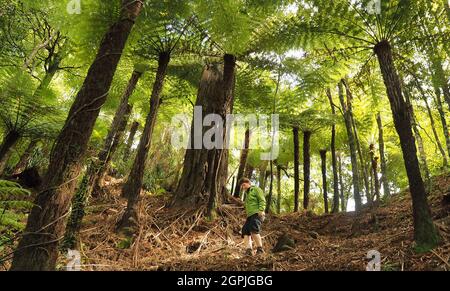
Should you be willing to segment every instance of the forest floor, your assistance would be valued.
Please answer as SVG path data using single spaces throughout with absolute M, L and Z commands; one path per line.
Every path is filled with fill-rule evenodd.
M 140 206 L 140 227 L 133 236 L 129 237 L 114 232 L 115 224 L 125 209 L 126 203 L 119 195 L 122 181 L 110 179 L 106 188 L 107 198 L 91 200 L 81 234 L 83 270 L 252 270 L 365 270 L 368 261 L 366 257 L 369 250 L 380 251 L 382 270 L 450 270 L 450 207 L 447 200 L 450 192 L 450 174 L 434 178 L 432 191 L 429 198 L 435 223 L 439 228 L 444 241 L 439 248 L 424 254 L 419 254 L 414 251 L 410 192 L 406 191 L 393 196 L 387 201 L 371 207 L 366 207 L 356 218 L 354 213 L 344 213 L 316 216 L 309 213 L 282 215 L 269 215 L 264 223 L 262 233 L 266 254 L 252 257 L 244 257 L 241 237 L 239 232 L 245 219 L 243 208 L 233 204 L 223 205 L 218 212 L 218 218 L 212 222 L 206 220 L 202 215 L 203 209 L 182 210 L 163 207 L 168 201 L 167 195 L 159 196 L 145 194 Z M 292 244 L 282 252 L 272 253 L 273 248 L 282 234 L 287 234 Z

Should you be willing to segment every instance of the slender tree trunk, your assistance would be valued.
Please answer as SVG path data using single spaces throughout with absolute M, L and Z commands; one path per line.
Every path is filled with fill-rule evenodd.
M 432 130 L 436 143 L 437 146 L 443 158 L 443 167 L 446 168 L 448 167 L 448 162 L 447 155 L 441 142 L 438 133 L 437 133 L 435 120 L 431 109 L 425 92 L 421 84 L 420 85 L 420 80 L 415 76 L 414 75 L 415 79 L 416 87 L 417 87 L 424 102 L 426 106 L 427 112 L 429 117 Z
M 26 169 L 34 150 L 35 149 L 37 145 L 39 140 L 37 139 L 32 139 L 24 152 L 21 156 L 19 161 L 14 168 L 12 172 L 13 175 L 18 174 L 22 172 Z
M 43 185 L 28 219 L 27 226 L 14 254 L 11 270 L 54 270 L 56 265 L 58 243 L 65 230 L 64 218 L 68 212 L 70 203 L 81 168 L 81 164 L 96 120 L 100 110 L 105 101 L 118 63 L 134 23 L 142 8 L 143 1 L 123 0 L 121 14 L 118 21 L 114 23 L 106 33 L 100 45 L 98 53 L 70 110 L 65 124 L 57 139 L 50 157 L 49 167 L 44 179 Z
M 347 211 L 345 195 L 344 194 L 344 189 L 343 172 L 343 168 L 341 155 L 339 155 L 338 158 L 339 179 L 340 191 L 341 212 L 345 212 Z
M 150 100 L 150 110 L 147 116 L 145 124 L 131 171 L 125 183 L 122 188 L 122 197 L 127 197 L 128 199 L 127 207 L 121 219 L 117 225 L 117 229 L 121 229 L 127 227 L 135 226 L 138 219 L 136 208 L 142 187 L 144 173 L 148 155 L 152 140 L 152 135 L 155 125 L 159 107 L 160 105 L 160 98 L 163 88 L 165 78 L 167 73 L 167 69 L 170 61 L 170 53 L 166 52 L 161 52 L 159 55 L 157 70 Z
M 448 127 L 448 125 L 446 119 L 446 115 L 444 111 L 441 99 L 440 91 L 437 87 L 435 91 L 436 93 L 436 97 L 435 101 L 437 106 L 441 122 L 444 136 L 446 141 L 447 151 L 447 152 L 450 158 L 450 133 Z
M 332 213 L 336 213 L 339 212 L 339 190 L 338 171 L 337 167 L 336 144 L 336 125 L 334 124 L 332 125 L 331 144 L 332 167 L 333 175 L 333 202 Z M 334 102 L 331 93 L 331 91 L 328 87 L 327 91 L 327 95 L 329 100 L 332 113 L 333 116 L 336 116 L 336 111 Z
M 299 182 L 300 184 L 299 165 L 299 155 L 300 150 L 299 143 L 299 131 L 298 127 L 294 127 L 293 130 L 294 153 L 294 212 L 298 212 L 299 208 L 299 193 L 300 187 Z
M 254 170 L 254 167 L 252 166 L 247 162 L 246 167 L 244 172 L 244 176 L 250 179 L 252 178 Z
M 205 127 L 203 127 L 201 117 L 214 113 L 218 114 L 224 119 L 224 113 L 232 111 L 233 98 L 232 93 L 234 85 L 236 60 L 233 55 L 224 55 L 224 65 L 214 64 L 206 66 L 203 71 L 199 87 L 194 115 L 191 128 L 190 141 L 191 148 L 186 149 L 182 174 L 172 202 L 172 206 L 180 206 L 185 207 L 196 206 L 206 201 L 211 211 L 215 208 L 216 198 L 224 191 L 225 185 L 221 185 L 226 179 L 226 165 L 224 164 L 227 151 L 223 151 L 224 155 L 222 157 L 222 152 L 214 147 L 210 149 L 206 148 L 202 141 L 202 137 L 218 124 Z M 224 137 L 222 136 L 217 136 L 218 133 L 213 135 L 216 140 Z M 214 194 L 210 194 L 214 189 Z
M 348 111 L 348 105 L 351 104 L 351 96 L 347 95 L 347 102 L 345 102 L 344 97 L 343 90 L 343 86 L 345 86 L 345 80 L 342 80 L 339 84 L 339 95 L 341 106 L 343 111 L 345 124 L 347 132 L 352 168 L 353 195 L 355 200 L 355 208 L 357 212 L 361 209 L 362 203 L 360 193 L 360 184 L 357 157 L 357 152 L 355 139 L 353 129 L 351 117 L 351 112 Z
M 409 113 L 408 106 L 403 97 L 400 80 L 395 67 L 392 55 L 392 49 L 389 41 L 382 41 L 375 46 L 374 51 L 377 56 L 390 103 L 396 130 L 399 136 L 405 164 L 406 171 L 408 176 L 412 200 L 414 228 L 414 238 L 419 247 L 432 248 L 439 244 L 441 239 L 438 232 L 433 223 L 425 189 L 420 170 L 414 138 L 411 126 L 411 117 Z
M 327 175 L 327 165 L 326 161 L 327 157 L 326 156 L 327 154 L 327 150 L 322 150 L 320 151 L 321 161 L 321 165 L 323 186 L 323 190 L 324 208 L 326 214 L 330 213 L 329 212 L 328 201 L 328 194 Z
M 259 187 L 264 191 L 265 191 L 266 185 L 267 171 L 268 163 L 265 161 L 263 161 L 259 168 Z
M 304 131 L 303 134 L 303 147 L 304 169 L 304 195 L 303 206 L 305 210 L 308 209 L 309 205 L 310 181 L 311 157 L 310 152 L 311 154 L 311 146 L 310 141 L 312 133 L 312 132 L 308 131 Z
M 104 185 L 104 180 L 106 176 L 110 170 L 111 165 L 111 161 L 113 157 L 119 146 L 123 140 L 123 136 L 130 116 L 132 111 L 132 105 L 128 104 L 125 114 L 122 119 L 122 121 L 118 128 L 109 150 L 109 154 L 105 156 L 99 157 L 99 161 L 96 163 L 100 162 L 100 168 L 95 176 L 97 179 L 93 181 L 94 185 L 93 192 L 96 196 Z M 104 161 L 103 160 L 106 157 Z
M 367 201 L 373 200 L 373 194 L 371 186 L 370 188 L 369 177 L 369 172 L 367 168 L 367 164 L 365 159 L 363 153 L 361 145 L 357 128 L 353 114 L 351 114 L 352 124 L 354 132 L 357 151 L 360 162 L 361 174 L 363 178 L 364 186 L 364 187 L 366 191 L 366 195 Z
M 266 206 L 265 212 L 268 213 L 270 212 L 272 204 L 273 190 L 273 160 L 270 160 L 270 178 L 269 189 L 269 193 Z
M 116 111 L 111 125 L 106 138 L 105 139 L 103 147 L 99 153 L 96 168 L 95 176 L 93 180 L 93 184 L 88 187 L 93 188 L 95 193 L 102 187 L 104 178 L 109 168 L 110 161 L 116 150 L 122 137 L 124 131 L 128 122 L 128 119 L 131 113 L 132 106 L 128 104 L 129 98 L 134 91 L 139 80 L 143 73 L 135 70 L 132 74 L 125 90 L 120 100 L 119 106 Z
M 123 156 L 125 161 L 129 159 L 131 151 L 131 148 L 133 144 L 135 136 L 137 132 L 138 126 L 139 128 L 139 123 L 136 121 L 134 121 L 131 126 L 129 134 L 126 145 L 124 151 L 124 156 Z
M 442 0 L 443 4 L 445 8 L 446 13 L 449 24 L 450 24 L 450 2 L 449 4 L 448 0 Z
M 249 148 L 250 140 L 250 130 L 248 127 L 245 132 L 244 145 L 242 150 L 241 151 L 240 162 L 238 171 L 237 178 L 238 183 L 236 185 L 234 189 L 234 197 L 239 197 L 240 195 L 240 187 L 239 183 L 240 179 L 244 177 L 244 171 L 246 166 Z
M 280 214 L 281 212 L 281 166 L 279 165 L 277 165 L 277 213 Z
M 380 201 L 380 185 L 378 177 L 378 162 L 379 158 L 375 156 L 375 146 L 376 145 L 372 144 L 370 146 L 370 153 L 372 169 L 373 182 L 375 190 L 374 195 L 377 201 Z
M 431 174 L 428 167 L 427 158 L 424 146 L 422 137 L 420 133 L 415 115 L 413 106 L 410 99 L 409 92 L 406 88 L 404 91 L 405 99 L 408 111 L 410 116 L 411 124 L 417 145 L 418 148 L 421 165 L 426 179 L 426 183 L 430 186 L 431 180 Z
M 383 126 L 382 122 L 381 115 L 379 112 L 377 115 L 377 122 L 379 135 L 378 139 L 379 143 L 379 151 L 381 163 L 381 167 L 382 179 L 384 194 L 385 197 L 389 197 L 391 195 L 390 190 L 389 182 L 387 172 L 388 174 L 387 159 L 386 161 L 385 146 L 384 139 Z
M 443 159 L 443 167 L 446 168 L 448 167 L 448 162 L 447 155 L 441 142 L 436 127 L 435 118 L 434 120 L 433 114 L 428 102 L 427 98 L 423 94 L 423 99 L 425 103 L 428 115 L 429 115 L 430 123 L 435 140 Z
M 369 175 L 366 162 L 364 158 L 357 128 L 355 119 L 353 113 L 352 100 L 353 102 L 353 95 L 347 82 L 344 79 L 343 83 L 345 87 L 347 98 L 347 110 L 351 123 L 353 129 L 354 137 L 356 148 L 360 162 L 360 167 L 366 193 L 367 201 L 371 200 L 372 195 L 369 183 Z
M 447 76 L 446 75 L 443 66 L 443 60 L 438 56 L 440 55 L 435 55 L 431 57 L 432 59 L 432 67 L 434 71 L 432 74 L 433 74 L 435 81 L 437 81 L 442 90 L 445 102 L 446 102 L 449 109 L 450 111 L 450 87 L 448 84 Z
M 4 137 L 2 143 L 0 147 L 0 176 L 2 176 L 3 175 L 12 151 L 11 151 L 18 141 L 20 137 L 19 133 L 15 131 L 9 131 Z

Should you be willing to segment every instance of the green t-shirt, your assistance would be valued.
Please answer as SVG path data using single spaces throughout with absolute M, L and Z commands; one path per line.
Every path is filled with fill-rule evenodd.
M 249 188 L 245 194 L 245 208 L 247 216 L 248 217 L 249 217 L 257 213 L 265 211 L 266 203 L 265 197 L 262 189 L 258 187 L 254 186 L 253 186 Z

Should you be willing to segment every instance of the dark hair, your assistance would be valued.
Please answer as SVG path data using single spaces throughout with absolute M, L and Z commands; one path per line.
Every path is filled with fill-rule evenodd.
M 244 183 L 251 183 L 250 179 L 249 179 L 245 177 L 244 177 L 239 180 L 239 184 L 240 186 Z

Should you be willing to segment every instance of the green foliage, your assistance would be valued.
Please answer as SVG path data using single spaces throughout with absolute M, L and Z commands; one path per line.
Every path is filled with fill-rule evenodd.
M 15 182 L 0 180 L 0 253 L 4 247 L 13 243 L 13 238 L 16 233 L 23 230 L 25 226 L 24 220 L 26 217 L 25 213 L 29 211 L 32 208 L 33 204 L 25 200 L 30 195 L 29 191 L 23 188 Z

